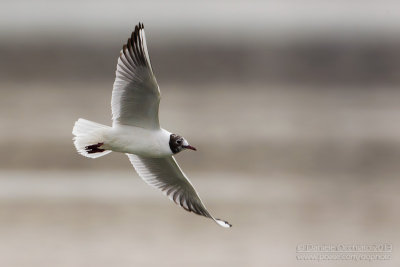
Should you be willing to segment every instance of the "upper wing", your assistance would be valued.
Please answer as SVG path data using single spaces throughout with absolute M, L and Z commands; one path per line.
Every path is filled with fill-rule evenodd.
M 159 128 L 158 110 L 159 110 L 160 93 L 158 85 L 152 69 L 147 49 L 143 24 L 139 23 L 121 51 L 118 60 L 116 74 L 116 78 L 113 87 L 111 106 L 112 106 L 113 122 L 115 124 L 131 125 L 144 128 L 152 129 Z
M 159 189 L 172 200 L 189 212 L 191 211 L 195 213 L 212 219 L 221 226 L 228 228 L 232 226 L 228 222 L 218 219 L 216 219 L 209 213 L 199 197 L 196 191 L 190 182 L 186 177 L 177 164 L 174 157 L 160 158 L 151 158 L 143 157 L 131 154 L 127 154 L 132 164 L 139 175 L 145 182 Z

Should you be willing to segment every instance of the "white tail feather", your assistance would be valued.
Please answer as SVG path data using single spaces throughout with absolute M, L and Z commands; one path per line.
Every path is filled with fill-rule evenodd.
M 104 142 L 104 137 L 103 139 L 104 132 L 111 127 L 104 125 L 87 120 L 80 118 L 75 123 L 72 133 L 74 136 L 73 140 L 77 151 L 82 155 L 91 158 L 97 158 L 105 155 L 111 152 L 110 150 L 105 150 L 104 152 L 88 153 L 86 147 L 89 146 Z

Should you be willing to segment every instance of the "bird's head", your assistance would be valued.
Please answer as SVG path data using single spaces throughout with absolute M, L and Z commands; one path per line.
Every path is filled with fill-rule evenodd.
M 196 148 L 192 146 L 190 146 L 186 139 L 180 136 L 175 134 L 171 134 L 170 137 L 169 145 L 171 150 L 174 154 L 178 153 L 183 150 L 186 149 L 190 149 L 196 151 Z

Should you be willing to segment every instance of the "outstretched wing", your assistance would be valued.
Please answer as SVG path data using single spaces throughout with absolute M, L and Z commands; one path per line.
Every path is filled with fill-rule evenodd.
M 139 175 L 144 181 L 150 185 L 159 189 L 173 201 L 188 211 L 213 219 L 219 225 L 227 228 L 232 226 L 227 222 L 219 219 L 215 219 L 208 211 L 202 202 L 193 186 L 181 170 L 173 157 L 161 158 L 151 158 L 143 157 L 131 154 L 127 154 L 132 164 Z
M 118 60 L 116 74 L 116 78 L 113 86 L 112 99 L 111 103 L 113 119 L 113 124 L 130 125 L 150 129 L 155 129 L 159 128 L 158 110 L 159 110 L 160 93 L 158 85 L 152 69 L 147 49 L 143 24 L 139 23 L 121 51 Z

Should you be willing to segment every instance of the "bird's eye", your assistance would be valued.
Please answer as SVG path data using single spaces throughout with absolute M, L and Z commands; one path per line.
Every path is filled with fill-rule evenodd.
M 177 144 L 179 144 L 179 146 L 182 142 L 182 140 L 177 140 Z

